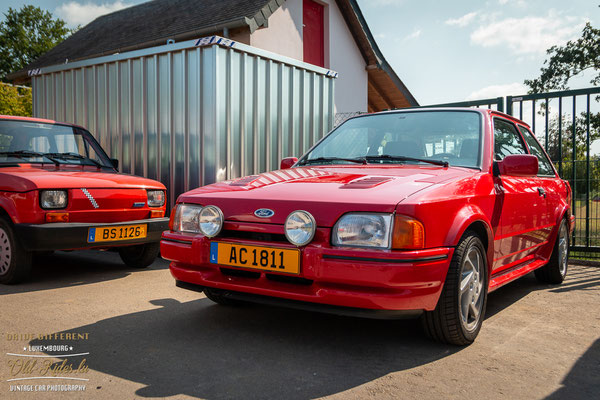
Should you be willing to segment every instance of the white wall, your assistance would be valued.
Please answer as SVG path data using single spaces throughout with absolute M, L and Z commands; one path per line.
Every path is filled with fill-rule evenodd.
M 269 17 L 267 28 L 261 28 L 252 33 L 250 39 L 250 45 L 300 60 L 303 60 L 302 23 L 302 0 L 288 0 Z
M 334 0 L 317 0 L 325 6 L 325 67 L 338 72 L 339 76 L 335 85 L 335 103 L 336 113 L 344 112 L 367 111 L 367 87 L 368 78 L 365 62 L 356 43 L 353 38 L 343 17 Z M 303 59 L 302 27 L 302 8 L 303 0 L 287 0 L 269 19 L 267 28 L 263 28 L 256 31 L 250 36 L 250 45 L 301 60 Z

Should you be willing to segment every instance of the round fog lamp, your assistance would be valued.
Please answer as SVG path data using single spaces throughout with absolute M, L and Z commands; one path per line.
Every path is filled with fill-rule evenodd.
M 218 207 L 209 205 L 202 209 L 199 215 L 199 223 L 201 232 L 207 237 L 211 238 L 219 234 L 222 228 L 224 219 L 222 211 Z
M 291 213 L 287 218 L 285 224 L 285 234 L 288 241 L 297 246 L 303 246 L 309 243 L 314 237 L 316 229 L 316 223 L 314 217 L 307 211 L 298 210 Z

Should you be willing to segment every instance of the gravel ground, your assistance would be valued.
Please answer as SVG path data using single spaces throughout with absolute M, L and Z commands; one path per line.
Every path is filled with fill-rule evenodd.
M 214 305 L 201 294 L 176 288 L 165 260 L 158 260 L 146 270 L 130 270 L 121 264 L 117 254 L 89 252 L 57 253 L 36 261 L 32 281 L 14 287 L 0 286 L 0 341 L 2 353 L 0 367 L 0 398 L 97 398 L 128 399 L 138 397 L 163 398 L 251 399 L 368 398 L 487 399 L 600 398 L 600 266 L 571 265 L 567 281 L 561 286 L 539 285 L 531 274 L 489 295 L 487 317 L 476 343 L 464 348 L 436 344 L 424 338 L 416 321 L 382 321 L 341 317 L 262 306 L 231 308 Z M 13 355 L 83 354 L 59 358 L 23 357 Z M 14 379 L 36 376 L 78 378 L 8 381 Z M 45 345 L 66 346 L 53 351 L 34 347 Z M 15 392 L 10 390 L 39 390 L 34 393 Z M 59 391 L 79 389 L 85 386 L 85 391 Z

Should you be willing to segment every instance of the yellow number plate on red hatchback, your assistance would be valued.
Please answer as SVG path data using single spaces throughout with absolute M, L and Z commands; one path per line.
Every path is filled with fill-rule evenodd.
M 287 249 L 259 246 L 251 246 L 217 242 L 211 242 L 210 255 L 210 263 L 237 267 L 241 267 L 273 272 L 292 274 L 300 274 L 300 251 L 296 249 Z
M 113 226 L 93 228 L 89 228 L 88 233 L 88 243 L 105 242 L 116 241 L 133 240 L 147 237 L 147 224 L 140 224 L 138 225 Z

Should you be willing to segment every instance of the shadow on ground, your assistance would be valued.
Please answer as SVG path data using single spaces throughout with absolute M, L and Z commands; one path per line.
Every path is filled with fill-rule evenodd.
M 18 285 L 0 285 L 0 295 L 5 294 L 21 293 L 60 288 L 107 281 L 123 278 L 138 270 L 127 267 L 121 260 L 117 252 L 84 250 L 69 252 L 58 252 L 48 255 L 38 255 L 34 257 L 32 271 L 28 280 Z M 168 269 L 168 262 L 159 258 L 147 269 Z
M 294 310 L 262 306 L 227 307 L 214 305 L 206 299 L 182 303 L 172 299 L 151 300 L 156 309 L 119 316 L 77 328 L 67 332 L 89 333 L 89 340 L 73 351 L 90 351 L 86 361 L 91 369 L 146 385 L 135 394 L 144 397 L 163 397 L 181 394 L 211 399 L 243 398 L 248 399 L 308 399 L 341 392 L 381 377 L 389 373 L 425 364 L 457 352 L 460 348 L 436 344 L 425 339 L 415 321 L 382 321 L 340 317 Z M 36 339 L 31 345 L 45 344 Z
M 548 400 L 569 399 L 592 399 L 600 397 L 600 339 L 597 339 L 584 354 L 580 357 L 566 377 L 563 381 L 563 386 L 551 395 L 547 397 Z
M 459 352 L 462 348 L 434 343 L 423 337 L 418 321 L 384 321 L 342 317 L 256 305 L 233 307 L 217 306 L 205 298 L 181 304 L 173 299 L 159 299 L 151 301 L 155 309 L 119 316 L 76 328 L 68 332 L 89 333 L 89 340 L 73 351 L 90 353 L 86 360 L 91 369 L 146 385 L 135 394 L 144 397 L 161 397 L 182 394 L 211 399 L 240 398 L 269 398 L 308 399 L 342 392 L 394 372 L 423 365 Z M 488 317 L 501 312 L 533 291 L 548 287 L 537 283 L 531 274 L 489 295 Z M 38 340 L 30 343 L 34 345 L 45 344 Z

